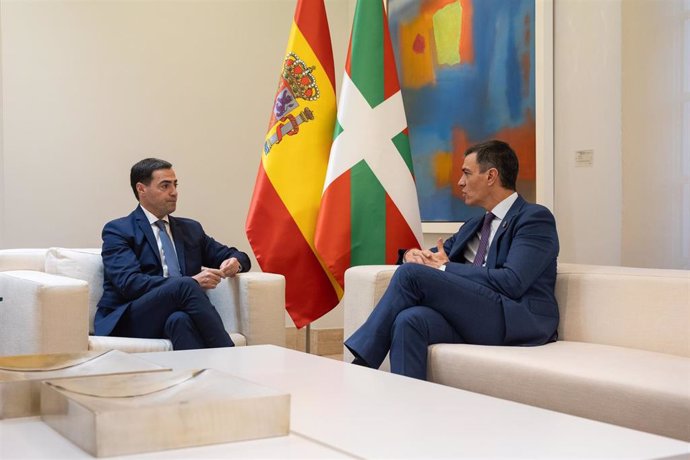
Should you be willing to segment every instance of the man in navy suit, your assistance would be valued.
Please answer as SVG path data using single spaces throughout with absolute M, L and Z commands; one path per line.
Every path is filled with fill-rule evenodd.
M 218 313 L 203 290 L 215 288 L 221 279 L 250 269 L 250 261 L 246 253 L 219 243 L 205 233 L 201 225 L 194 220 L 170 216 L 175 210 L 178 196 L 176 175 L 169 162 L 149 157 L 137 163 L 131 169 L 130 178 L 131 186 L 139 205 L 130 215 L 107 223 L 102 232 L 102 255 L 104 266 L 104 290 L 94 321 L 96 334 L 130 337 L 171 339 L 174 350 L 234 346 Z
M 401 257 L 402 265 L 397 269 L 385 293 L 367 320 L 345 343 L 355 357 L 354 363 L 378 368 L 390 350 L 391 372 L 426 380 L 428 345 L 438 343 L 465 343 L 487 345 L 539 345 L 556 340 L 559 314 L 554 292 L 559 245 L 554 217 L 547 208 L 527 202 L 514 191 L 519 167 L 517 156 L 508 144 L 493 140 L 470 147 L 465 153 L 459 185 L 465 204 L 482 207 L 487 211 L 484 215 L 467 221 L 458 232 L 444 242 L 440 238 L 436 248 L 429 250 L 409 249 Z

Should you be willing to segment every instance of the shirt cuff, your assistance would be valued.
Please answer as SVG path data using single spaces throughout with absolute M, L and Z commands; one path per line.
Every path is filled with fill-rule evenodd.
M 446 271 L 447 266 L 445 263 L 443 266 L 442 264 L 439 268 L 439 270 L 444 271 Z
M 407 263 L 405 259 L 406 256 L 409 251 L 411 251 L 412 248 L 405 250 L 402 254 L 400 258 L 400 263 L 402 264 Z

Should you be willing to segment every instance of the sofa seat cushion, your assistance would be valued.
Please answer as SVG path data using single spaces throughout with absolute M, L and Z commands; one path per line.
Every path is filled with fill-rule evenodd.
M 149 339 L 106 336 L 89 336 L 89 340 L 88 349 L 94 351 L 104 351 L 112 349 L 116 349 L 124 352 L 133 353 L 168 351 L 172 350 L 172 343 L 166 339 Z M 231 333 L 230 336 L 236 346 L 246 346 L 246 338 L 242 335 L 238 333 Z
M 690 441 L 690 359 L 679 356 L 620 347 L 579 342 L 561 341 L 537 347 L 496 347 L 459 344 L 437 344 L 429 348 L 429 380 L 458 388 L 654 433 Z

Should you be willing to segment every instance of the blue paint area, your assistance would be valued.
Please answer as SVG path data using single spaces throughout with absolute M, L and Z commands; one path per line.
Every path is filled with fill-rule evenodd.
M 470 142 L 479 142 L 488 139 L 501 129 L 519 126 L 526 122 L 526 117 L 535 115 L 535 101 L 534 0 L 473 0 L 473 20 L 474 62 L 436 68 L 436 84 L 417 89 L 402 88 L 408 124 L 422 220 L 427 221 L 463 221 L 482 212 L 482 210 L 465 206 L 461 200 L 453 196 L 450 187 L 437 188 L 433 173 L 433 156 L 437 151 L 453 152 L 453 131 L 458 128 L 464 130 Z M 399 24 L 408 22 L 419 14 L 419 9 L 424 0 L 389 0 L 389 23 L 398 66 Z M 529 56 L 530 65 L 529 82 L 526 89 L 521 63 L 524 55 Z M 527 32 L 530 40 L 524 43 Z

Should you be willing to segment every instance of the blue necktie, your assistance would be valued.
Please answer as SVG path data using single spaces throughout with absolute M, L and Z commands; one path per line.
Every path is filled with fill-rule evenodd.
M 160 240 L 162 245 L 163 254 L 168 270 L 168 277 L 176 277 L 181 276 L 181 273 L 178 260 L 171 239 L 166 230 L 165 224 L 166 222 L 162 220 L 158 220 L 155 224 L 159 229 Z
M 484 216 L 483 224 L 481 229 L 479 246 L 475 257 L 473 263 L 474 266 L 481 266 L 484 264 L 484 260 L 488 247 L 488 242 L 490 234 L 491 228 L 491 223 L 495 216 L 493 213 L 489 212 Z

